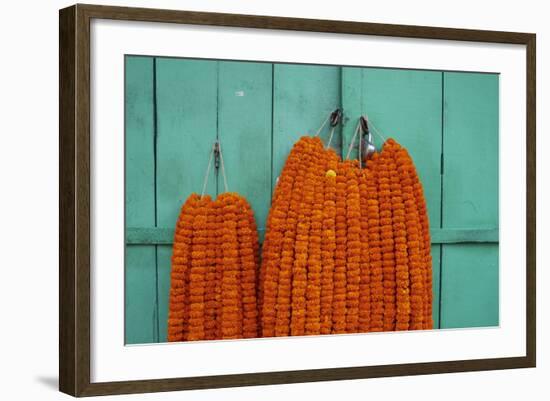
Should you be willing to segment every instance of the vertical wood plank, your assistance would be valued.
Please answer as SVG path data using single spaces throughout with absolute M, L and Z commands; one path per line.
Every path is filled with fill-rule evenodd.
M 282 64 L 274 64 L 273 123 L 273 186 L 294 143 L 303 135 L 314 135 L 328 115 L 337 108 L 341 106 L 341 76 L 340 67 Z M 333 148 L 340 152 L 341 148 L 341 128 L 339 125 L 335 131 L 332 143 Z M 327 143 L 329 130 L 326 126 L 320 137 Z
M 174 227 L 182 204 L 192 192 L 200 193 L 208 161 L 211 148 L 216 138 L 217 124 L 217 75 L 218 63 L 214 61 L 160 58 L 156 62 L 157 128 L 157 194 L 157 224 L 161 227 Z M 172 246 L 158 246 L 157 264 L 158 274 L 158 318 L 159 341 L 166 342 L 166 334 L 170 281 L 170 275 Z M 208 178 L 207 193 L 216 196 L 216 180 L 212 169 Z
M 423 186 L 429 215 L 430 227 L 440 227 L 441 219 L 441 164 L 442 142 L 442 72 L 391 69 L 363 68 L 361 82 L 356 83 L 361 86 L 360 101 L 360 114 L 366 114 L 371 124 L 371 132 L 375 127 L 385 138 L 392 137 L 408 150 L 413 159 Z M 439 327 L 440 273 L 440 246 L 432 246 L 433 290 L 433 311 L 434 327 Z M 381 148 L 382 140 L 373 132 L 377 149 Z M 344 108 L 351 109 L 346 103 Z
M 150 227 L 155 225 L 155 214 L 154 167 L 155 163 L 154 140 L 153 57 L 144 57 L 126 56 L 125 63 L 125 177 L 126 182 L 125 197 L 125 211 L 126 227 Z M 125 343 L 129 344 L 157 342 L 156 265 L 154 245 L 126 245 L 125 260 Z
M 351 141 L 357 127 L 358 121 L 364 111 L 363 98 L 363 68 L 355 67 L 342 67 L 341 75 L 342 83 L 342 105 L 344 116 L 342 130 L 342 150 L 341 155 L 343 159 L 346 158 Z M 357 158 L 357 146 L 359 139 L 359 133 L 354 142 L 355 146 L 352 147 L 349 158 Z
M 444 165 L 443 198 L 443 228 L 498 228 L 498 126 L 499 104 L 498 75 L 490 74 L 446 72 L 444 76 Z M 498 244 L 459 244 L 443 246 L 442 261 L 442 327 L 451 328 L 499 325 L 498 307 Z
M 273 65 L 268 63 L 232 62 L 219 62 L 219 80 L 218 135 L 222 148 L 229 191 L 237 192 L 246 197 L 254 211 L 258 227 L 264 227 L 271 200 L 271 150 L 272 120 L 272 85 Z M 221 170 L 218 174 L 218 193 L 225 192 Z M 263 230 L 259 233 L 263 238 Z

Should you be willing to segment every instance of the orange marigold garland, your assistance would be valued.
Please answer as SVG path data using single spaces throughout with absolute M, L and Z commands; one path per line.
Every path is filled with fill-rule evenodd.
M 330 334 L 332 331 L 332 313 L 333 291 L 334 257 L 336 246 L 336 174 L 338 159 L 333 150 L 329 150 L 327 166 L 327 171 L 325 174 L 325 185 L 323 211 L 323 229 L 321 245 L 322 252 L 321 291 L 320 298 L 320 321 L 321 325 L 320 330 L 320 334 Z
M 408 253 L 407 245 L 406 218 L 400 177 L 397 171 L 395 156 L 398 145 L 393 140 L 389 140 L 385 145 L 384 150 L 388 152 L 389 162 L 392 166 L 393 173 L 390 179 L 390 188 L 392 195 L 392 219 L 394 238 L 395 270 L 395 291 L 396 317 L 395 330 L 407 330 L 409 326 L 410 315 L 409 280 Z
M 282 263 L 286 263 L 288 258 L 288 263 L 292 263 L 293 251 L 282 254 L 283 239 L 287 229 L 287 217 L 289 210 L 292 193 L 295 188 L 295 179 L 300 169 L 301 157 L 304 150 L 304 143 L 300 141 L 295 144 L 286 161 L 276 186 L 267 224 L 262 252 L 262 258 L 260 276 L 259 306 L 261 315 L 261 329 L 263 337 L 274 336 L 276 332 L 277 308 L 277 296 L 279 289 L 279 275 Z M 279 326 L 278 333 L 289 329 L 289 324 Z M 288 221 L 288 225 L 292 227 L 296 223 Z M 290 288 L 286 291 L 290 294 Z M 287 318 L 290 319 L 290 313 Z
M 296 231 L 296 239 L 294 245 L 294 262 L 292 272 L 292 292 L 291 335 L 305 335 L 306 304 L 306 294 L 307 282 L 309 239 L 312 215 L 312 209 L 314 200 L 315 172 L 318 166 L 315 162 L 319 155 L 314 159 L 311 155 L 306 168 L 302 193 L 302 199 L 298 201 L 298 215 Z M 319 138 L 308 138 L 307 145 L 310 150 L 309 154 L 315 154 L 315 146 L 314 142 L 318 142 L 322 150 L 322 145 Z
M 319 334 L 321 329 L 320 315 L 322 260 L 322 250 L 321 246 L 323 230 L 324 183 L 325 184 L 326 173 L 323 172 L 326 170 L 327 152 L 321 151 L 318 158 L 318 162 L 321 168 L 315 168 L 314 175 L 313 204 L 309 237 L 308 261 L 307 270 L 306 309 L 305 334 Z
M 402 149 L 397 150 L 396 161 L 400 177 L 405 208 L 406 216 L 406 224 L 409 264 L 410 296 L 411 317 L 409 329 L 418 330 L 423 328 L 424 314 L 424 287 L 425 287 L 423 271 L 423 256 L 420 250 L 421 232 L 421 228 L 418 211 L 414 194 L 413 182 L 411 178 L 411 170 L 412 164 L 406 153 Z
M 176 226 L 172 262 L 170 302 L 168 325 L 168 341 L 198 340 L 227 338 L 258 337 L 256 293 L 256 275 L 258 268 L 258 238 L 252 211 L 246 200 L 237 194 L 227 193 L 221 195 L 213 202 L 209 196 L 191 195 L 183 206 Z
M 381 244 L 380 238 L 380 216 L 378 194 L 377 186 L 379 154 L 374 154 L 370 162 L 373 167 L 370 169 L 371 175 L 367 181 L 368 205 L 367 213 L 368 219 L 368 226 L 369 256 L 371 272 L 370 281 L 371 306 L 370 319 L 370 331 L 383 331 L 384 301 L 383 276 Z
M 360 287 L 361 273 L 360 275 L 361 253 L 361 220 L 360 197 L 358 178 L 358 164 L 354 161 L 346 171 L 346 190 L 347 194 L 346 205 L 346 220 L 347 228 L 346 271 L 346 332 L 351 333 L 358 331 L 359 311 Z
M 370 257 L 369 253 L 370 249 L 369 235 L 368 200 L 369 197 L 368 192 L 367 181 L 372 179 L 371 174 L 369 169 L 373 164 L 369 161 L 369 168 L 365 168 L 360 171 L 359 176 L 359 187 L 361 215 L 360 223 L 361 231 L 361 251 L 360 274 L 359 293 L 358 332 L 366 332 L 370 331 L 371 307 L 371 292 L 370 288 L 371 276 Z
M 197 210 L 193 220 L 193 233 L 191 256 L 191 264 L 189 276 L 189 317 L 188 340 L 203 340 L 205 337 L 205 304 L 206 272 L 208 265 L 207 255 L 206 251 L 208 247 L 208 232 L 207 225 L 209 206 L 211 200 L 209 196 L 205 196 L 198 201 Z
M 346 200 L 347 196 L 346 169 L 350 167 L 350 163 L 341 163 L 337 172 L 336 181 L 336 212 L 335 225 L 336 231 L 335 240 L 336 246 L 334 260 L 333 289 L 332 320 L 332 333 L 346 333 L 346 285 L 347 287 L 346 277 L 347 239 Z
M 297 233 L 300 216 L 299 216 L 302 197 L 302 191 L 293 190 L 287 194 L 280 194 L 281 198 L 289 196 L 289 203 L 285 224 L 280 261 L 279 276 L 279 284 L 276 301 L 276 317 L 275 336 L 289 336 L 291 331 L 292 307 L 293 293 L 292 295 L 294 263 L 296 259 Z M 312 153 L 309 141 L 303 141 L 300 146 L 296 148 L 296 154 L 299 158 L 299 162 L 296 167 L 294 180 L 293 184 L 295 188 L 303 188 L 306 172 L 312 159 Z M 287 174 L 293 172 L 288 170 Z M 282 174 L 281 179 L 286 174 Z
M 167 335 L 168 341 L 182 341 L 187 339 L 188 321 L 188 286 L 187 282 L 188 278 L 191 256 L 191 246 L 193 230 L 192 226 L 194 213 L 199 196 L 195 194 L 189 197 L 182 207 L 176 225 L 172 258 L 171 282 L 169 308 L 169 313 Z
M 207 263 L 205 273 L 205 293 L 204 297 L 205 307 L 205 317 L 204 328 L 206 340 L 217 339 L 217 313 L 218 307 L 217 284 L 217 258 L 218 240 L 217 236 L 218 218 L 218 211 L 217 202 L 208 202 L 208 216 L 206 224 L 208 242 L 206 250 L 206 257 Z
M 363 170 L 359 168 L 357 161 L 342 161 L 333 151 L 324 149 L 318 138 L 302 137 L 294 146 L 285 164 L 273 197 L 262 253 L 262 266 L 259 276 L 259 300 L 263 336 L 316 334 L 415 329 L 431 327 L 431 267 L 428 224 L 421 186 L 411 160 L 404 157 L 399 145 L 391 139 L 386 142 L 382 151 L 373 155 Z
M 237 224 L 238 230 L 239 250 L 241 266 L 241 293 L 243 321 L 243 338 L 252 338 L 257 337 L 257 315 L 256 292 L 256 279 L 257 259 L 256 254 L 258 242 L 256 228 L 254 221 L 253 213 L 247 201 L 243 198 L 239 197 L 240 208 L 239 219 Z
M 221 281 L 221 338 L 226 339 L 237 338 L 242 337 L 242 306 L 240 296 L 240 276 L 239 247 L 237 230 L 238 212 L 238 206 L 234 195 L 230 193 L 224 193 L 218 197 L 223 206 L 224 222 L 224 226 L 221 241 L 221 248 L 223 252 L 223 269 Z
M 391 183 L 392 177 L 395 173 L 395 165 L 390 158 L 389 151 L 381 151 L 379 160 L 378 179 L 378 190 L 380 209 L 380 222 L 382 261 L 384 296 L 384 312 L 383 325 L 384 331 L 390 331 L 394 329 L 396 309 L 395 304 L 395 268 L 394 237 L 392 213 L 392 200 L 395 194 L 392 192 Z M 388 142 L 384 146 L 392 146 Z

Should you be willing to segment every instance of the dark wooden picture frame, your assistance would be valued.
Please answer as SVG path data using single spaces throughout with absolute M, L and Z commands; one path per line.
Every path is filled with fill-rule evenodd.
M 59 76 L 60 93 L 59 114 L 60 133 L 59 198 L 60 233 L 59 240 L 59 390 L 74 396 L 85 396 L 212 388 L 335 380 L 471 371 L 534 367 L 536 362 L 536 267 L 535 263 L 536 243 L 536 149 L 535 126 L 536 114 L 536 34 L 505 32 L 321 20 L 118 7 L 78 4 L 61 10 L 59 17 L 59 55 L 60 59 Z M 322 369 L 147 380 L 91 383 L 90 376 L 90 108 L 90 23 L 93 18 L 121 20 L 302 31 L 497 43 L 526 45 L 526 97 L 527 101 L 526 138 L 527 159 L 526 230 L 526 356 L 517 357 Z

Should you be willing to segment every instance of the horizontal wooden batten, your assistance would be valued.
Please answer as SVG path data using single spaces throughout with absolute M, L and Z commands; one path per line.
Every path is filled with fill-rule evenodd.
M 499 232 L 498 228 L 486 229 L 438 229 L 436 228 L 431 230 L 431 240 L 432 244 L 474 243 L 499 243 Z M 126 231 L 126 244 L 131 245 L 144 245 L 173 244 L 174 229 L 169 228 L 158 228 L 138 227 L 136 228 L 128 228 Z M 258 231 L 263 232 L 264 228 L 259 228 Z

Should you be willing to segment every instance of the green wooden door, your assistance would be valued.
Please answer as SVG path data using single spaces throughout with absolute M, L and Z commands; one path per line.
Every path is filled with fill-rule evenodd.
M 341 153 L 345 153 L 360 115 L 365 113 L 381 135 L 391 136 L 408 148 L 415 161 L 425 189 L 432 232 L 432 250 L 434 274 L 434 320 L 436 327 L 447 328 L 497 325 L 498 318 L 498 76 L 493 74 L 453 73 L 446 72 L 218 61 L 127 56 L 126 64 L 126 343 L 165 342 L 170 276 L 171 244 L 173 229 L 181 204 L 191 192 L 200 192 L 211 146 L 216 138 L 221 141 L 230 190 L 241 192 L 253 206 L 261 237 L 274 185 L 292 145 L 303 134 L 314 134 L 328 114 L 337 107 L 343 107 L 345 116 L 343 126 L 337 129 L 332 145 Z M 215 195 L 224 191 L 223 180 L 214 171 L 208 179 L 206 192 Z M 325 140 L 328 133 L 326 129 L 321 135 Z

